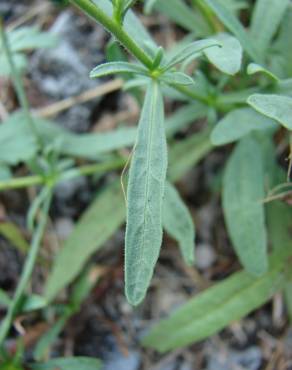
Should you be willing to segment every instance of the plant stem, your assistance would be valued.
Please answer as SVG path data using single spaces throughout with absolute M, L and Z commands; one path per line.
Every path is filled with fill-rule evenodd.
M 43 235 L 44 234 L 48 217 L 49 208 L 51 203 L 52 195 L 52 191 L 50 191 L 48 196 L 40 213 L 39 222 L 34 234 L 29 252 L 27 256 L 23 270 L 14 296 L 7 313 L 1 325 L 0 330 L 0 347 L 1 347 L 10 329 L 12 322 L 23 297 L 26 288 L 30 280 L 37 257 L 40 248 Z
M 154 60 L 145 53 L 129 35 L 122 27 L 122 25 L 118 24 L 115 20 L 110 17 L 97 5 L 93 3 L 89 0 L 69 0 L 74 4 L 79 7 L 82 11 L 91 17 L 98 22 L 108 30 L 119 42 L 133 55 L 143 64 L 150 70 L 153 68 L 153 64 Z M 184 86 L 178 86 L 177 84 L 174 88 L 189 98 L 197 100 L 207 105 L 212 105 L 209 99 Z
M 124 158 L 119 158 L 112 161 L 108 162 L 91 165 L 87 165 L 71 169 L 64 172 L 61 178 L 57 178 L 56 183 L 62 181 L 62 178 L 71 178 L 82 176 L 86 176 L 98 173 L 103 173 L 112 170 L 121 168 L 125 165 L 126 161 Z M 30 176 L 15 178 L 7 180 L 0 181 L 0 192 L 8 189 L 17 189 L 37 185 L 43 185 L 47 183 L 49 179 L 44 176 L 38 175 Z
M 151 69 L 153 64 L 152 58 L 129 36 L 127 32 L 125 32 L 121 25 L 112 18 L 107 15 L 99 6 L 93 3 L 89 0 L 69 0 L 74 4 L 78 6 L 81 10 L 101 24 L 111 33 L 115 36 L 115 38 L 121 42 L 137 59 L 149 69 Z
M 13 56 L 9 43 L 4 27 L 2 19 L 0 17 L 0 30 L 2 43 L 4 52 L 7 58 L 11 72 L 12 79 L 15 89 L 20 105 L 24 112 L 28 123 L 32 132 L 36 138 L 41 148 L 42 145 L 42 140 L 39 134 L 34 121 L 30 113 L 29 103 L 28 102 L 23 85 L 22 86 L 21 78 L 20 74 L 14 63 Z

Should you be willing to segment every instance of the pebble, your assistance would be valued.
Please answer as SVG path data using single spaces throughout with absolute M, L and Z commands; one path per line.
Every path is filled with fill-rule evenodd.
M 213 249 L 211 245 L 204 243 L 202 243 L 197 245 L 196 252 L 196 266 L 201 269 L 204 270 L 209 268 L 215 262 L 216 258 L 216 256 Z

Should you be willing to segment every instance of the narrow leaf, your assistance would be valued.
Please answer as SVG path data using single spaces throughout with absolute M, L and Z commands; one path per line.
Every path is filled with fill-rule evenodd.
M 194 224 L 191 216 L 189 211 L 174 186 L 167 182 L 165 190 L 165 197 L 163 205 L 163 225 L 168 234 L 176 240 L 178 241 L 181 252 L 186 263 L 190 265 L 194 264 L 195 256 L 194 252 L 195 248 L 195 233 Z
M 267 49 L 273 37 L 279 26 L 287 8 L 289 4 L 289 0 L 257 0 L 254 11 L 252 16 L 250 33 L 252 38 L 257 41 L 256 42 L 257 47 L 263 56 Z
M 116 180 L 113 184 L 99 194 L 97 198 L 83 214 L 72 233 L 54 259 L 53 267 L 46 285 L 45 296 L 48 300 L 52 300 L 63 288 L 75 279 L 82 269 L 90 256 L 104 246 L 105 241 L 109 239 L 124 221 L 126 216 L 124 199 L 119 180 Z M 212 146 L 209 140 L 209 129 L 199 134 L 195 134 L 183 141 L 181 141 L 170 148 L 170 163 L 169 176 L 171 181 L 175 181 L 183 176 L 211 150 Z M 178 120 L 182 125 L 185 119 L 190 123 L 192 122 L 191 115 L 196 119 L 196 114 L 193 110 L 194 106 L 189 106 L 187 110 L 184 107 L 170 122 L 170 127 L 175 126 L 174 132 L 179 127 Z M 196 106 L 197 113 L 204 114 L 203 110 L 200 113 Z M 67 268 L 63 269 L 66 264 Z
M 277 128 L 277 124 L 272 120 L 264 116 L 249 108 L 241 108 L 233 110 L 229 113 L 217 123 L 211 134 L 211 140 L 214 145 L 223 145 L 237 140 L 248 134 L 253 131 L 264 130 L 272 130 Z
M 247 271 L 255 275 L 260 275 L 266 272 L 268 266 L 267 255 L 267 239 L 264 215 L 264 209 L 263 200 L 265 195 L 264 190 L 264 178 L 263 161 L 260 149 L 256 141 L 250 137 L 246 137 L 240 141 L 228 161 L 223 181 L 223 207 L 224 215 L 230 237 L 237 254 L 241 262 Z
M 103 245 L 103 244 L 124 221 L 125 214 L 125 210 L 123 206 L 123 197 L 120 188 L 120 182 L 116 181 L 112 186 L 107 187 L 99 197 L 95 200 L 84 214 L 70 236 L 66 241 L 63 247 L 57 256 L 47 283 L 45 292 L 45 296 L 48 301 L 51 301 L 59 291 L 65 287 L 69 282 L 75 278 L 91 254 Z M 69 266 L 65 270 L 64 266 Z
M 238 20 L 223 4 L 224 3 L 217 0 L 203 0 L 212 10 L 228 30 L 234 34 L 239 41 L 243 48 L 249 55 L 253 61 L 260 63 L 261 59 L 254 44 L 252 39 L 251 39 L 246 31 L 242 25 Z
M 292 98 L 284 96 L 272 94 L 254 94 L 249 97 L 247 101 L 249 105 L 251 105 L 254 109 L 268 117 L 276 120 L 286 128 L 292 131 Z
M 106 63 L 99 65 L 93 69 L 90 73 L 90 78 L 98 78 L 106 76 L 113 74 L 124 73 L 133 73 L 138 74 L 147 75 L 147 70 L 143 67 L 139 65 L 134 64 L 125 62 L 108 62 L 110 63 Z
M 262 66 L 255 63 L 250 63 L 247 68 L 247 72 L 250 76 L 251 75 L 258 73 L 263 73 L 265 74 L 273 80 L 277 82 L 279 81 L 279 78 L 274 74 L 270 71 Z
M 50 360 L 47 363 L 30 364 L 30 368 L 33 370 L 57 370 L 55 369 L 62 370 L 100 370 L 102 365 L 100 361 L 96 359 L 87 357 L 70 357 L 68 358 L 57 358 Z
M 232 75 L 236 74 L 240 70 L 242 59 L 242 48 L 238 40 L 232 36 L 225 33 L 221 33 L 217 35 L 212 37 L 220 43 L 222 47 L 214 47 L 204 50 L 204 53 L 212 64 L 213 64 L 221 71 L 227 74 Z
M 130 304 L 137 305 L 142 301 L 148 288 L 159 253 L 162 241 L 162 210 L 167 164 L 167 150 L 164 125 L 164 112 L 163 101 L 160 89 L 157 83 L 151 82 L 148 86 L 139 124 L 137 140 L 129 173 L 128 192 L 127 223 L 125 242 L 125 285 L 126 295 Z
M 210 48 L 215 46 L 217 47 L 221 45 L 218 41 L 211 39 L 204 39 L 206 40 L 202 40 L 196 41 L 188 45 L 177 53 L 176 55 L 171 58 L 165 67 L 167 69 L 169 69 L 177 64 L 178 64 L 191 57 L 195 57 L 199 55 L 203 51 L 207 48 Z
M 189 76 L 184 73 L 180 72 L 165 72 L 160 78 L 160 80 L 168 84 L 173 85 L 190 85 L 194 84 L 194 80 Z
M 276 264 L 271 270 L 261 277 L 256 279 L 252 278 L 248 273 L 243 271 L 235 274 L 201 293 L 189 301 L 168 318 L 158 323 L 143 340 L 143 344 L 162 352 L 185 346 L 194 342 L 202 340 L 218 332 L 230 323 L 240 319 L 269 300 L 276 291 L 284 285 L 284 281 L 282 271 L 283 266 L 280 264 Z

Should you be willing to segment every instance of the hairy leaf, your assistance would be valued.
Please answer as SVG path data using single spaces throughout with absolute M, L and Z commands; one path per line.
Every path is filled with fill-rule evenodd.
M 137 139 L 129 173 L 128 191 L 127 222 L 125 242 L 125 287 L 127 299 L 131 304 L 136 305 L 142 301 L 145 295 L 152 276 L 155 265 L 158 258 L 162 240 L 162 210 L 167 164 L 167 150 L 164 126 L 164 109 L 162 96 L 158 84 L 152 81 L 148 87 L 139 123 Z
M 191 57 L 195 57 L 201 55 L 199 54 L 207 48 L 208 48 L 216 46 L 217 48 L 221 45 L 218 41 L 211 39 L 204 39 L 206 40 L 202 40 L 196 41 L 188 45 L 184 48 L 181 50 L 168 61 L 165 67 L 165 68 L 169 69 L 177 64 L 178 64 Z
M 217 16 L 227 29 L 234 34 L 239 41 L 244 50 L 245 50 L 254 61 L 260 63 L 261 59 L 258 53 L 254 43 L 242 25 L 238 20 L 223 4 L 223 2 L 218 2 L 218 0 L 203 0 Z
M 262 66 L 255 63 L 250 63 L 247 68 L 247 72 L 250 76 L 251 75 L 258 73 L 263 73 L 265 74 L 273 80 L 278 82 L 279 80 L 277 76 L 267 69 Z
M 244 271 L 236 273 L 222 282 L 217 284 L 196 296 L 180 308 L 168 318 L 158 323 L 143 340 L 143 344 L 160 352 L 164 352 L 196 342 L 206 338 L 218 332 L 230 323 L 240 319 L 270 299 L 275 292 L 284 285 L 284 281 L 282 273 L 283 264 L 276 264 L 266 274 L 261 277 L 256 279 Z
M 242 58 L 242 48 L 238 40 L 232 36 L 225 33 L 221 33 L 212 37 L 220 43 L 221 47 L 215 47 L 209 48 L 204 50 L 204 53 L 212 64 L 213 64 L 221 71 L 227 74 L 232 75 L 236 74 L 240 70 L 241 66 Z
M 259 146 L 255 140 L 250 137 L 246 137 L 240 141 L 228 161 L 223 180 L 223 207 L 224 215 L 230 237 L 237 254 L 241 262 L 247 271 L 255 275 L 260 275 L 266 272 L 268 266 L 267 255 L 267 239 L 265 223 L 263 200 L 265 196 L 264 189 L 264 181 L 263 158 Z
M 116 180 L 112 185 L 99 194 L 97 198 L 85 212 L 78 222 L 74 230 L 54 259 L 53 267 L 46 285 L 45 294 L 46 298 L 51 300 L 69 283 L 79 274 L 89 257 L 96 251 L 100 249 L 103 245 L 114 233 L 124 221 L 126 216 L 125 207 L 125 202 L 119 180 Z M 170 163 L 169 176 L 172 181 L 176 181 L 184 175 L 193 166 L 207 154 L 211 151 L 212 146 L 209 139 L 209 130 L 199 134 L 195 134 L 189 138 L 174 145 L 170 151 Z M 186 117 L 190 121 L 191 111 L 191 107 L 189 107 L 188 115 L 184 115 L 182 119 Z M 180 119 L 178 114 L 175 118 L 174 122 L 177 128 L 180 126 L 175 121 Z
M 264 130 L 272 130 L 278 127 L 276 123 L 272 120 L 260 114 L 249 108 L 242 108 L 233 110 L 229 113 L 222 119 L 218 123 L 213 130 L 211 134 L 211 140 L 214 145 L 223 145 L 237 140 L 253 131 Z
M 167 181 L 165 191 L 165 197 L 163 205 L 163 225 L 168 234 L 176 240 L 178 241 L 181 252 L 186 263 L 190 265 L 194 264 L 195 256 L 194 252 L 195 248 L 195 233 L 194 224 L 191 216 L 189 211 L 174 186 Z
M 277 121 L 281 124 L 287 129 L 292 130 L 292 98 L 284 96 L 272 94 L 254 94 L 249 97 L 247 101 L 249 105 L 251 105 L 254 109 L 268 117 L 273 119 Z
M 160 78 L 160 80 L 168 84 L 173 85 L 190 85 L 194 84 L 194 80 L 189 76 L 184 73 L 180 72 L 165 72 Z
M 125 62 L 108 62 L 110 63 L 106 63 L 99 65 L 93 69 L 90 73 L 90 78 L 98 78 L 106 76 L 113 74 L 124 73 L 133 73 L 138 74 L 147 75 L 147 70 L 142 66 L 136 64 Z
M 251 36 L 256 42 L 257 47 L 260 51 L 263 56 L 267 49 L 273 37 L 279 26 L 287 8 L 289 4 L 289 0 L 257 0 L 251 21 L 251 25 L 250 32 Z
M 90 255 L 102 245 L 124 221 L 125 214 L 125 210 L 123 206 L 123 199 L 119 181 L 115 181 L 112 185 L 107 187 L 99 197 L 95 200 L 84 214 L 61 250 L 58 254 L 53 267 L 53 270 L 49 277 L 46 287 L 45 296 L 49 301 L 53 299 L 57 293 L 63 288 L 79 273 L 81 268 L 85 263 Z M 63 266 L 67 266 L 66 270 Z

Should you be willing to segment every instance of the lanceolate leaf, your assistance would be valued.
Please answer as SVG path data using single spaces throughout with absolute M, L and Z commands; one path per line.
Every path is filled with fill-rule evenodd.
M 247 68 L 247 72 L 250 76 L 251 75 L 258 73 L 262 73 L 266 75 L 272 79 L 274 81 L 275 81 L 279 82 L 279 78 L 274 74 L 270 71 L 262 66 L 255 63 L 250 63 Z
M 204 39 L 206 40 L 202 40 L 196 41 L 190 44 L 183 49 L 178 52 L 175 56 L 170 59 L 165 68 L 169 69 L 177 64 L 178 64 L 191 57 L 195 57 L 200 55 L 201 52 L 207 48 L 214 47 L 215 45 L 217 49 L 221 44 L 217 41 L 213 39 Z
M 261 277 L 256 279 L 244 271 L 236 273 L 222 282 L 215 285 L 192 299 L 176 311 L 173 315 L 157 324 L 143 340 L 143 344 L 159 351 L 164 352 L 196 342 L 214 334 L 221 330 L 230 323 L 240 319 L 264 303 L 268 301 L 277 290 L 283 287 L 284 283 L 282 270 L 283 268 L 282 264 L 270 262 L 274 265 L 266 274 Z
M 131 63 L 125 62 L 110 62 L 103 64 L 99 65 L 93 69 L 90 73 L 90 78 L 98 78 L 106 76 L 113 74 L 124 73 L 133 73 L 138 74 L 147 75 L 147 70 L 143 67 L 139 65 Z
M 264 215 L 264 209 L 263 200 L 265 196 L 264 189 L 264 178 L 263 161 L 260 149 L 256 141 L 250 137 L 246 137 L 240 141 L 228 161 L 223 181 L 223 205 L 224 215 L 230 237 L 237 254 L 241 262 L 247 271 L 255 275 L 261 275 L 266 271 L 268 266 L 267 255 L 267 239 Z
M 289 0 L 257 0 L 253 14 L 251 22 L 251 28 L 250 32 L 253 39 L 256 40 L 256 44 L 261 53 L 264 54 L 268 47 L 271 40 L 278 28 L 287 8 L 289 4 Z
M 188 210 L 180 196 L 174 186 L 167 182 L 165 190 L 165 197 L 163 205 L 163 225 L 168 234 L 178 241 L 181 252 L 186 263 L 190 265 L 194 264 L 195 257 L 194 253 L 195 247 L 195 233 L 194 224 L 191 216 Z
M 49 277 L 45 292 L 45 296 L 48 301 L 52 300 L 58 292 L 77 276 L 81 268 L 85 263 L 90 255 L 104 243 L 123 222 L 125 215 L 125 210 L 123 206 L 123 199 L 120 190 L 120 182 L 118 181 L 106 188 L 102 194 L 92 204 L 84 214 L 65 244 L 58 254 L 54 264 L 52 272 Z M 67 266 L 66 270 L 63 266 Z
M 270 118 L 274 119 L 288 129 L 292 131 L 292 98 L 284 96 L 271 94 L 252 94 L 248 99 L 248 104 L 252 106 L 254 109 Z
M 264 130 L 272 130 L 277 128 L 277 124 L 272 120 L 258 113 L 250 108 L 242 108 L 233 110 L 220 120 L 213 130 L 211 134 L 211 140 L 214 145 L 223 145 L 237 140 L 253 131 Z
M 97 198 L 81 217 L 72 233 L 66 241 L 64 245 L 55 257 L 53 267 L 46 285 L 45 295 L 46 299 L 51 301 L 58 293 L 78 275 L 91 255 L 102 247 L 106 240 L 108 240 L 121 225 L 124 222 L 126 214 L 125 209 L 125 203 L 121 188 L 119 178 L 112 185 L 99 194 Z M 172 181 L 176 181 L 184 175 L 193 166 L 207 154 L 212 148 L 209 138 L 209 129 L 199 134 L 194 134 L 189 138 L 176 144 L 170 148 L 170 167 L 169 176 Z M 190 119 L 191 107 L 190 105 L 187 119 Z M 173 118 L 179 119 L 180 113 Z M 186 114 L 181 119 L 181 123 L 185 118 Z M 66 264 L 67 268 L 63 269 Z
M 206 55 L 210 62 L 214 64 L 219 70 L 227 74 L 232 75 L 236 74 L 240 70 L 242 59 L 242 48 L 238 40 L 232 36 L 225 33 L 221 33 L 212 37 L 221 44 L 221 47 L 215 47 L 209 48 L 204 50 L 204 54 Z
M 261 63 L 261 59 L 257 51 L 253 41 L 248 34 L 242 25 L 238 20 L 223 4 L 218 2 L 218 0 L 203 0 L 212 10 L 217 16 L 227 29 L 233 33 L 239 41 L 243 48 L 256 63 Z
M 70 357 L 68 358 L 57 358 L 50 360 L 47 363 L 30 364 L 30 368 L 33 370 L 57 370 L 55 369 L 62 370 L 99 370 L 103 367 L 100 361 L 96 359 L 87 357 Z
M 131 304 L 136 305 L 142 301 L 145 295 L 153 273 L 154 267 L 158 258 L 162 240 L 162 211 L 167 165 L 167 150 L 164 125 L 164 110 L 163 101 L 159 86 L 156 82 L 151 82 L 148 87 L 138 129 L 138 134 L 129 174 L 128 191 L 127 222 L 125 244 L 125 284 L 126 296 Z
M 165 72 L 160 78 L 160 80 L 168 84 L 173 85 L 190 85 L 194 84 L 194 80 L 189 76 L 184 73 L 180 72 Z

